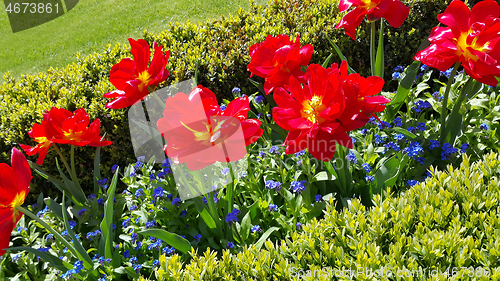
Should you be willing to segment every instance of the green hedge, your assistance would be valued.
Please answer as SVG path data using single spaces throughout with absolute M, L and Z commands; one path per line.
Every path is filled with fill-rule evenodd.
M 303 44 L 311 43 L 315 45 L 315 52 L 311 62 L 320 63 L 333 51 L 326 38 L 336 41 L 354 67 L 364 75 L 368 75 L 369 63 L 367 24 L 362 23 L 356 43 L 344 34 L 344 30 L 334 30 L 342 15 L 338 15 L 337 0 L 315 0 L 299 1 L 273 0 L 265 7 L 252 5 L 250 10 L 240 10 L 237 15 L 195 24 L 171 24 L 160 34 L 145 33 L 144 38 L 151 43 L 156 41 L 172 52 L 168 66 L 172 74 L 164 84 L 168 84 L 193 77 L 197 63 L 199 63 L 199 82 L 214 91 L 219 98 L 231 96 L 231 89 L 236 86 L 241 88 L 243 93 L 252 93 L 256 90 L 248 81 L 250 73 L 245 70 L 249 60 L 248 50 L 251 45 L 262 41 L 267 35 L 288 34 L 292 36 L 299 33 Z M 107 172 L 113 164 L 123 165 L 134 161 L 126 117 L 127 110 L 110 110 L 103 107 L 106 101 L 101 95 L 115 88 L 108 81 L 110 68 L 121 59 L 130 55 L 128 46 L 110 46 L 102 52 L 78 58 L 76 62 L 61 69 L 53 69 L 34 75 L 24 75 L 16 79 L 6 73 L 0 92 L 0 162 L 9 162 L 10 147 L 20 144 L 33 144 L 27 134 L 33 123 L 40 121 L 44 112 L 54 106 L 73 110 L 79 107 L 85 108 L 92 118 L 100 118 L 108 139 L 115 143 L 102 151 L 102 171 Z M 417 0 L 413 2 L 413 11 L 400 29 L 387 28 L 386 49 L 387 81 L 390 81 L 391 69 L 397 65 L 408 65 L 420 42 L 428 36 L 431 28 L 437 24 L 436 15 L 443 11 L 449 1 Z M 81 148 L 78 154 L 79 172 L 84 182 L 83 186 L 92 186 L 89 174 L 93 166 L 93 148 Z M 50 192 L 51 185 L 38 177 L 33 180 L 31 196 L 35 196 L 41 191 Z M 50 153 L 44 165 L 52 174 L 56 174 L 54 160 L 55 153 Z M 336 57 L 332 62 L 340 60 Z
M 214 251 L 208 250 L 204 253 L 191 253 L 192 259 L 185 264 L 177 255 L 168 258 L 160 257 L 161 265 L 156 274 L 157 280 L 335 280 L 326 274 L 339 274 L 340 270 L 376 270 L 384 269 L 386 275 L 390 269 L 394 274 L 414 272 L 414 280 L 497 280 L 500 276 L 500 207 L 500 162 L 498 153 L 490 153 L 477 162 L 470 164 L 467 156 L 459 168 L 448 167 L 447 171 L 432 170 L 433 177 L 409 189 L 398 197 L 384 196 L 383 200 L 378 194 L 375 198 L 376 205 L 368 210 L 356 199 L 351 201 L 350 207 L 339 212 L 329 203 L 323 219 L 305 224 L 303 230 L 294 232 L 290 237 L 274 244 L 268 240 L 259 251 L 254 245 L 235 254 L 226 250 L 219 255 Z M 413 280 L 409 278 L 370 278 L 361 274 L 336 280 Z M 418 271 L 429 275 L 429 270 L 441 270 L 441 278 L 415 278 Z M 486 269 L 493 275 L 496 269 L 497 278 L 465 278 L 470 276 L 478 277 L 480 271 Z M 316 269 L 316 276 L 312 278 L 296 278 L 308 274 L 312 275 Z M 448 268 L 450 275 L 464 277 L 454 279 L 444 274 Z M 476 270 L 468 272 L 461 267 Z

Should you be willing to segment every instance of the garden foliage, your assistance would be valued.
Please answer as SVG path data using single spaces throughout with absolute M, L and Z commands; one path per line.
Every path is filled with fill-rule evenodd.
M 489 153 L 473 164 L 466 156 L 460 167 L 449 166 L 442 172 L 434 168 L 432 176 L 423 183 L 414 186 L 396 198 L 389 193 L 374 198 L 375 206 L 367 210 L 357 199 L 351 201 L 349 207 L 339 212 L 328 202 L 324 219 L 312 221 L 304 225 L 303 231 L 292 233 L 290 237 L 275 243 L 267 241 L 261 250 L 252 246 L 236 254 L 224 251 L 221 256 L 212 251 L 193 253 L 190 261 L 184 263 L 177 255 L 170 258 L 160 257 L 160 268 L 154 273 L 159 280 L 332 280 L 331 275 L 344 279 L 369 280 L 393 280 L 396 275 L 413 273 L 414 280 L 449 280 L 452 276 L 480 280 L 494 280 L 500 276 L 500 247 L 497 242 L 499 234 L 500 181 L 500 162 L 498 153 Z M 362 274 L 359 270 L 371 269 L 373 274 L 383 268 L 386 275 L 391 270 L 394 278 L 373 278 L 377 275 Z M 418 271 L 425 274 L 416 279 Z
M 443 26 L 432 29 L 430 44 L 410 44 L 415 30 L 408 32 L 406 46 L 413 46 L 406 57 L 416 61 L 394 60 L 384 38 L 391 42 L 391 28 L 384 30 L 384 19 L 392 26 L 400 26 L 410 9 L 398 0 L 350 2 L 337 1 L 273 1 L 265 8 L 252 6 L 252 10 L 218 21 L 201 24 L 172 25 L 161 35 L 145 34 L 146 40 L 129 39 L 131 50 L 119 45 L 105 55 L 92 55 L 65 69 L 22 78 L 20 82 L 6 75 L 2 124 L 5 143 L 1 146 L 20 146 L 29 157 L 38 154 L 37 164 L 30 162 L 16 148 L 12 148 L 12 165 L 0 164 L 0 189 L 7 191 L 0 199 L 0 236 L 6 252 L 0 256 L 0 278 L 104 280 L 155 278 L 159 280 L 271 279 L 286 280 L 348 278 L 394 280 L 409 274 L 418 279 L 467 277 L 486 278 L 499 274 L 496 237 L 500 166 L 498 141 L 500 54 L 500 5 L 493 0 L 483 0 L 471 10 L 461 1 L 453 0 L 437 18 Z M 145 154 L 132 161 L 127 122 L 139 123 L 164 152 L 151 157 L 148 143 Z M 31 195 L 39 194 L 35 204 L 22 207 L 30 189 L 31 169 L 58 187 L 62 194 L 48 197 L 33 188 Z M 163 106 L 154 112 L 163 117 L 141 124 L 128 115 L 137 106 L 141 111 L 152 101 Z M 162 99 L 153 93 L 159 88 L 194 77 L 192 89 Z M 359 26 L 366 14 L 368 20 L 380 19 L 378 48 L 375 38 L 378 29 L 372 20 L 370 41 Z M 365 54 L 352 52 L 369 40 L 369 63 L 361 63 Z M 423 18 L 417 5 L 430 2 L 415 2 L 411 19 Z M 343 27 L 352 41 L 334 30 Z M 51 165 L 56 152 L 57 175 Z M 393 8 L 401 12 L 400 16 L 388 13 Z M 344 16 L 334 12 L 352 9 Z M 19 122 L 8 128 L 8 119 Z M 75 73 L 63 74 L 73 66 Z M 26 110 L 19 115 L 16 106 Z
M 248 48 L 254 44 L 263 41 L 267 35 L 288 34 L 293 36 L 300 35 L 302 44 L 314 44 L 315 50 L 311 63 L 321 63 L 334 51 L 328 39 L 339 45 L 352 66 L 366 76 L 369 63 L 369 36 L 368 28 L 359 28 L 356 42 L 345 35 L 343 30 L 334 29 L 342 15 L 338 13 L 337 0 L 318 0 L 298 1 L 272 0 L 264 7 L 252 5 L 251 10 L 240 10 L 237 15 L 195 24 L 172 23 L 160 34 L 145 33 L 144 38 L 151 44 L 156 42 L 171 52 L 168 65 L 171 75 L 162 86 L 192 78 L 198 68 L 198 82 L 213 90 L 217 97 L 231 97 L 231 88 L 238 86 L 245 94 L 256 90 L 248 79 L 247 66 L 249 62 Z M 130 57 L 129 46 L 114 45 L 102 52 L 83 57 L 79 56 L 76 62 L 61 69 L 50 69 L 45 72 L 14 77 L 6 74 L 0 89 L 0 151 L 8 151 L 16 144 L 31 144 L 27 133 L 33 123 L 41 121 L 43 112 L 55 106 L 73 111 L 78 108 L 86 108 L 91 119 L 99 118 L 103 121 L 102 129 L 114 144 L 102 149 L 102 168 L 104 172 L 109 172 L 113 164 L 124 164 L 134 161 L 126 115 L 127 110 L 106 110 L 104 94 L 116 88 L 108 81 L 111 67 L 125 57 Z M 386 68 L 390 70 L 398 65 L 408 65 L 421 42 L 425 40 L 437 22 L 436 15 L 445 9 L 449 1 L 420 0 L 409 3 L 412 7 L 409 17 L 399 29 L 387 28 L 385 51 L 392 54 L 386 60 Z M 82 176 L 83 186 L 91 186 L 92 179 L 85 172 L 93 169 L 93 151 L 77 151 L 78 174 Z M 32 183 L 32 194 L 53 190 L 51 184 L 36 175 Z M 48 157 L 49 172 L 57 174 L 53 157 Z M 3 153 L 0 157 L 0 162 L 8 162 L 9 154 Z M 392 71 L 385 71 L 387 81 Z M 397 84 L 387 85 L 394 88 Z M 472 6 L 476 1 L 469 1 Z

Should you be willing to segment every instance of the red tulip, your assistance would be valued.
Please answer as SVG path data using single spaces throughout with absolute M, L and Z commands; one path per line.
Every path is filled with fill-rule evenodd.
M 361 23 L 366 14 L 368 21 L 374 21 L 383 17 L 388 21 L 390 25 L 396 28 L 400 27 L 409 14 L 410 8 L 403 5 L 400 0 L 340 0 L 339 5 L 339 11 L 343 12 L 352 7 L 356 7 L 345 15 L 337 26 L 336 29 L 344 27 L 346 34 L 356 41 L 355 35 L 356 29 Z
M 102 140 L 100 133 L 100 121 L 98 118 L 90 124 L 89 116 L 84 109 L 78 109 L 73 113 L 67 110 L 54 107 L 49 111 L 43 115 L 43 119 L 41 124 L 34 124 L 33 129 L 27 133 L 33 138 L 38 144 L 32 148 L 28 145 L 20 145 L 29 156 L 39 154 L 37 164 L 42 165 L 48 150 L 53 143 L 68 144 L 78 146 L 91 146 L 96 147 L 109 145 L 113 142 Z
M 199 86 L 193 90 L 189 96 L 183 93 L 179 93 L 167 99 L 165 106 L 164 117 L 158 120 L 157 125 L 160 132 L 167 142 L 164 148 L 167 155 L 177 164 L 186 163 L 188 168 L 192 170 L 198 170 L 217 162 L 228 162 L 242 159 L 247 153 L 246 146 L 256 141 L 264 133 L 260 126 L 260 121 L 255 119 L 247 119 L 247 114 L 250 109 L 247 96 L 233 100 L 222 112 L 213 92 L 206 88 Z
M 500 77 L 500 6 L 496 1 L 492 0 L 481 1 L 470 10 L 463 2 L 455 0 L 447 8 L 444 13 L 438 15 L 439 22 L 449 27 L 434 27 L 429 38 L 431 45 L 417 54 L 414 59 L 434 68 L 444 71 L 450 68 L 457 62 L 461 62 L 466 73 L 478 81 L 495 87 L 499 82 L 494 77 Z
M 4 249 L 8 248 L 10 240 L 11 233 L 23 214 L 23 213 L 16 209 L 23 204 L 30 190 L 30 182 L 32 178 L 30 167 L 24 155 L 16 149 L 14 147 L 11 152 L 11 166 L 4 163 L 0 163 L 0 256 L 4 255 L 6 251 Z
M 273 118 L 278 125 L 286 130 L 290 131 L 284 143 L 287 146 L 285 151 L 288 155 L 306 149 L 316 158 L 327 162 L 333 158 L 336 146 L 335 141 L 345 146 L 352 148 L 352 143 L 351 139 L 341 125 L 338 119 L 341 117 L 346 105 L 346 101 L 343 94 L 341 82 L 339 73 L 329 72 L 319 65 L 313 64 L 308 67 L 306 76 L 307 84 L 303 87 L 295 77 L 291 77 L 289 83 L 290 95 L 283 90 L 279 90 L 275 92 L 274 97 L 278 107 L 273 108 Z
M 385 104 L 389 103 L 390 99 L 384 97 L 379 95 L 375 96 L 381 92 L 385 82 L 383 79 L 377 76 L 372 76 L 365 78 L 356 73 L 348 74 L 346 61 L 343 61 L 339 70 L 335 64 L 332 66 L 334 71 L 339 72 L 341 76 L 343 92 L 345 97 L 348 102 L 342 116 L 338 119 L 341 121 L 343 128 L 347 131 L 358 129 L 366 125 L 370 117 L 376 117 L 375 113 L 382 112 L 385 108 Z
M 117 109 L 129 107 L 137 102 L 142 100 L 150 93 L 148 87 L 157 85 L 167 79 L 170 73 L 165 69 L 170 55 L 170 50 L 163 54 L 162 47 L 154 43 L 155 52 L 151 63 L 148 68 L 150 57 L 150 48 L 147 42 L 143 39 L 135 40 L 129 38 L 132 53 L 134 60 L 127 58 L 122 59 L 119 63 L 113 66 L 110 72 L 110 81 L 117 89 L 104 95 L 105 98 L 113 98 L 114 100 L 106 104 L 107 108 Z
M 346 62 L 343 62 L 340 68 L 335 64 L 326 70 L 321 65 L 312 64 L 307 69 L 306 80 L 307 84 L 302 86 L 298 80 L 293 77 L 290 78 L 289 85 L 290 94 L 283 90 L 277 90 L 274 95 L 278 107 L 273 108 L 273 118 L 278 125 L 289 132 L 284 144 L 286 145 L 285 154 L 292 154 L 307 148 L 310 153 L 316 158 L 323 161 L 329 161 L 333 158 L 336 148 L 336 143 L 349 148 L 353 148 L 352 139 L 348 136 L 347 131 L 359 128 L 365 125 L 374 112 L 381 112 L 389 100 L 380 96 L 372 97 L 381 91 L 384 81 L 378 77 L 363 78 L 356 74 L 347 74 Z
M 246 68 L 254 75 L 260 76 L 265 79 L 264 88 L 266 94 L 268 94 L 277 88 L 286 87 L 290 77 L 292 76 L 302 82 L 305 74 L 302 70 L 302 66 L 308 66 L 314 49 L 310 44 L 301 47 L 298 35 L 294 43 L 288 35 L 279 35 L 275 37 L 268 35 L 265 41 L 251 46 L 250 51 L 251 61 Z

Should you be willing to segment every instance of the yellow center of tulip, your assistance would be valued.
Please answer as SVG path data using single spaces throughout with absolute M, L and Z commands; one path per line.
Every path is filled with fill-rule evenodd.
M 64 135 L 66 140 L 74 140 L 78 141 L 80 140 L 83 133 L 84 133 L 83 131 L 77 132 L 72 131 L 74 130 L 70 130 L 68 131 L 64 131 Z
M 302 117 L 306 118 L 308 120 L 313 123 L 320 123 L 326 120 L 324 119 L 319 116 L 322 111 L 326 108 L 326 106 L 322 104 L 322 98 L 318 96 L 313 96 L 311 100 L 307 100 L 303 102 L 303 109 L 301 112 Z
M 223 140 L 221 137 L 222 134 L 220 130 L 224 121 L 223 119 L 220 123 L 219 121 L 214 127 L 210 122 L 205 123 L 206 129 L 207 130 L 201 131 L 197 131 L 191 128 L 185 124 L 181 122 L 181 124 L 193 133 L 195 137 L 195 141 L 202 142 L 210 146 L 214 145 L 214 143 L 219 142 Z
M 36 137 L 35 140 L 37 142 L 41 144 L 43 145 L 41 146 L 47 147 L 45 146 L 50 146 L 50 142 L 47 137 Z
M 13 218 L 14 223 L 16 222 L 17 218 L 22 215 L 17 209 L 17 207 L 22 206 L 26 197 L 26 195 L 25 191 L 23 191 L 21 192 L 16 194 L 16 195 L 10 206 L 13 210 Z
M 457 40 L 456 45 L 457 43 L 457 53 L 459 56 L 463 56 L 467 59 L 471 59 L 475 62 L 478 58 L 477 56 L 470 52 L 469 48 L 482 52 L 486 49 L 489 44 L 489 42 L 488 42 L 483 45 L 477 43 L 477 37 L 474 37 L 471 42 L 471 40 L 468 40 L 469 36 L 470 30 L 469 33 L 463 32 Z
M 143 91 L 144 87 L 147 87 L 151 78 L 151 75 L 146 71 L 144 71 L 140 73 L 139 74 L 137 77 L 137 81 L 138 79 L 141 83 L 138 87 L 141 92 Z
M 369 10 L 377 6 L 377 3 L 375 1 L 369 0 L 363 0 L 361 1 L 365 4 L 363 5 L 362 6 L 367 10 Z

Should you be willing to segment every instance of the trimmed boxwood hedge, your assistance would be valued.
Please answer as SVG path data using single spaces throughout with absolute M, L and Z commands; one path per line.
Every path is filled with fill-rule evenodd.
M 336 280 L 331 275 L 339 277 L 341 270 L 347 275 L 349 268 L 354 274 L 337 280 L 412 280 L 408 277 L 398 278 L 394 276 L 413 273 L 414 280 L 497 280 L 500 276 L 500 167 L 499 154 L 492 152 L 473 164 L 467 156 L 459 168 L 449 167 L 443 172 L 431 169 L 432 176 L 395 198 L 387 192 L 382 199 L 380 195 L 375 196 L 375 206 L 367 210 L 356 198 L 352 200 L 349 207 L 340 212 L 329 202 L 324 219 L 311 221 L 305 225 L 302 231 L 296 231 L 288 238 L 274 244 L 268 240 L 260 250 L 254 246 L 248 247 L 237 253 L 231 253 L 225 249 L 219 256 L 215 251 L 208 250 L 203 253 L 191 253 L 192 258 L 184 264 L 180 256 L 160 257 L 160 267 L 155 271 L 157 280 Z M 357 270 L 379 270 L 384 268 L 385 277 L 356 274 Z M 480 277 L 481 271 L 488 269 L 490 277 Z M 439 278 L 433 278 L 437 272 L 441 273 Z M 393 276 L 388 278 L 390 269 Z
M 342 31 L 334 28 L 342 16 L 338 12 L 338 0 L 272 0 L 264 7 L 252 4 L 250 10 L 240 10 L 237 15 L 199 23 L 171 24 L 160 34 L 145 33 L 144 38 L 150 43 L 156 41 L 172 52 L 168 66 L 172 74 L 162 86 L 193 77 L 197 63 L 199 67 L 199 82 L 214 91 L 219 98 L 231 96 L 231 89 L 236 86 L 241 88 L 243 93 L 252 93 L 257 90 L 248 82 L 250 73 L 245 70 L 249 60 L 248 49 L 253 44 L 262 41 L 267 35 L 288 34 L 292 36 L 299 34 L 303 44 L 311 43 L 315 45 L 315 52 L 311 62 L 320 63 L 333 51 L 327 39 L 331 39 L 338 44 L 354 68 L 366 76 L 369 70 L 369 43 L 368 24 L 362 23 L 356 43 Z M 124 165 L 134 161 L 127 121 L 127 110 L 110 110 L 105 108 L 103 94 L 114 89 L 108 80 L 111 67 L 121 59 L 130 55 L 128 46 L 110 45 L 105 51 L 84 57 L 78 56 L 77 61 L 61 69 L 53 69 L 33 75 L 25 75 L 15 78 L 6 73 L 0 91 L 0 162 L 9 162 L 9 149 L 20 144 L 34 144 L 27 134 L 34 122 L 39 122 L 44 112 L 54 106 L 73 110 L 80 107 L 84 107 L 92 118 L 101 118 L 103 130 L 114 144 L 102 150 L 102 171 L 108 172 L 113 164 Z M 418 46 L 430 33 L 430 29 L 437 24 L 436 15 L 444 10 L 449 0 L 416 0 L 408 1 L 413 8 L 408 19 L 400 29 L 387 28 L 386 45 L 386 81 L 390 81 L 391 69 L 397 65 L 408 65 Z M 77 149 L 78 170 L 84 186 L 92 186 L 90 176 L 93 165 L 94 150 L 90 148 Z M 50 192 L 53 186 L 45 180 L 36 176 L 32 183 L 31 200 L 41 191 Z M 56 153 L 50 153 L 43 166 L 52 174 L 56 174 L 54 157 Z M 340 60 L 336 57 L 331 62 Z

